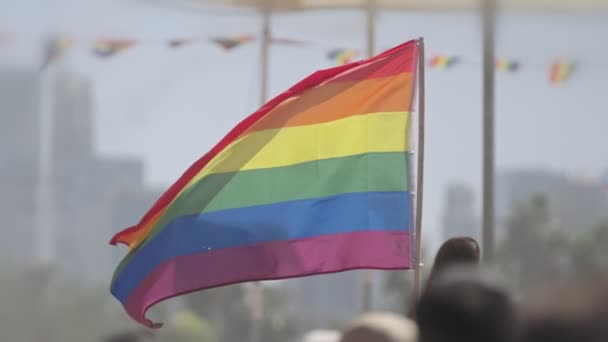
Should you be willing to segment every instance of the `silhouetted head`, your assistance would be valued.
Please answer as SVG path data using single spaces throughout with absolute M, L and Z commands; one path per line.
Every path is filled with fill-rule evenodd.
M 470 237 L 456 237 L 448 240 L 443 243 L 436 254 L 432 270 L 429 276 L 429 282 L 432 282 L 436 275 L 451 267 L 463 265 L 467 266 L 474 265 L 478 265 L 480 260 L 480 249 L 476 240 Z
M 417 305 L 416 317 L 419 328 L 419 342 L 512 342 L 515 337 L 516 319 L 514 307 L 508 294 L 500 288 L 477 276 L 475 272 L 452 267 L 451 272 L 443 273 L 426 289 Z
M 454 237 L 444 242 L 439 249 L 435 257 L 434 263 L 428 278 L 426 287 L 430 286 L 440 274 L 447 270 L 456 266 L 477 267 L 480 261 L 480 249 L 476 240 L 470 237 Z M 410 309 L 408 316 L 412 319 L 416 320 L 416 305 L 413 305 Z

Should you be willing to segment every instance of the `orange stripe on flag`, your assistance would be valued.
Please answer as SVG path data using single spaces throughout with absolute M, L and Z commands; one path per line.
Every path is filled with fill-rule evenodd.
M 283 102 L 252 126 L 245 134 L 263 130 L 284 127 L 307 125 L 327 122 L 340 119 L 354 115 L 371 113 L 409 111 L 411 106 L 411 99 L 402 97 L 404 91 L 411 92 L 413 74 L 409 73 L 404 73 L 396 76 L 379 78 L 356 82 L 342 82 L 325 84 Z

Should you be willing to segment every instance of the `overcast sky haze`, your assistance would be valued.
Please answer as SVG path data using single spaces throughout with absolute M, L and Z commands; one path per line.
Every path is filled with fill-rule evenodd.
M 204 37 L 259 32 L 260 18 L 242 11 L 190 11 L 185 8 L 149 5 L 113 0 L 0 0 L 0 32 L 13 32 L 13 41 L 0 47 L 0 64 L 36 67 L 41 61 L 41 38 L 49 31 L 73 34 L 79 41 L 58 66 L 77 70 L 93 80 L 97 115 L 96 148 L 102 154 L 144 157 L 147 168 L 146 179 L 150 184 L 163 187 L 174 181 L 188 166 L 216 143 L 229 129 L 259 106 L 259 45 L 253 43 L 227 53 L 206 42 L 200 42 L 171 51 L 164 44 L 167 39 L 194 36 Z M 515 74 L 497 74 L 497 169 L 528 167 L 546 168 L 570 174 L 586 172 L 596 177 L 608 167 L 608 134 L 608 99 L 605 81 L 608 77 L 608 43 L 608 13 L 507 13 L 500 18 L 497 40 L 497 55 L 522 60 L 522 69 Z M 426 228 L 430 233 L 438 228 L 445 185 L 452 180 L 466 181 L 480 191 L 481 178 L 481 52 L 479 24 L 473 13 L 383 13 L 378 20 L 378 49 L 382 50 L 410 39 L 424 35 L 428 54 L 440 53 L 460 55 L 467 63 L 447 71 L 429 70 L 427 74 L 427 144 L 425 213 Z M 273 31 L 276 36 L 313 41 L 316 45 L 295 47 L 275 46 L 272 51 L 270 73 L 270 93 L 274 96 L 314 71 L 333 66 L 324 54 L 331 47 L 364 48 L 365 17 L 355 10 L 276 15 L 273 19 Z M 98 59 L 90 55 L 89 45 L 98 35 L 141 39 L 140 45 L 109 59 Z M 550 61 L 559 56 L 573 57 L 580 65 L 569 82 L 561 86 L 551 86 L 547 80 Z

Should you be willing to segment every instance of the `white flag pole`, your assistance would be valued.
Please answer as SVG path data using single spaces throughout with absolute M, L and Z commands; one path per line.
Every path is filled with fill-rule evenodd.
M 424 63 L 425 59 L 424 52 L 424 41 L 422 37 L 417 40 L 418 52 L 418 59 L 417 64 L 418 73 L 417 78 L 418 92 L 418 138 L 417 155 L 416 186 L 415 223 L 414 264 L 415 283 L 414 287 L 415 301 L 420 297 L 422 285 L 422 270 L 421 249 L 422 227 L 423 199 L 424 171 L 424 141 L 425 137 L 424 133 L 425 127 L 425 84 Z
M 366 13 L 367 29 L 366 40 L 367 46 L 366 57 L 370 58 L 375 54 L 376 14 L 376 0 L 367 0 Z M 365 270 L 363 274 L 364 279 L 363 280 L 363 312 L 371 311 L 373 307 L 373 286 L 374 274 L 372 270 Z
M 271 9 L 269 0 L 265 0 L 261 9 L 262 19 L 262 38 L 260 44 L 260 106 L 262 106 L 267 102 L 268 85 L 269 53 L 271 36 L 270 29 L 270 15 Z M 253 285 L 253 291 L 251 313 L 251 335 L 250 337 L 252 342 L 260 342 L 261 340 L 264 312 L 264 294 L 262 282 L 255 282 Z

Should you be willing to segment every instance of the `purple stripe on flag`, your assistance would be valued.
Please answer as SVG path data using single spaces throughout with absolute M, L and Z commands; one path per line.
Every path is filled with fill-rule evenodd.
M 160 327 L 145 318 L 146 309 L 165 299 L 194 291 L 241 282 L 280 279 L 366 268 L 371 269 L 411 269 L 411 248 L 409 231 L 367 231 L 362 232 L 344 233 L 318 236 L 296 240 L 276 241 L 176 257 L 161 264 L 142 281 L 129 296 L 125 305 L 127 311 L 132 318 L 141 323 L 151 327 Z

